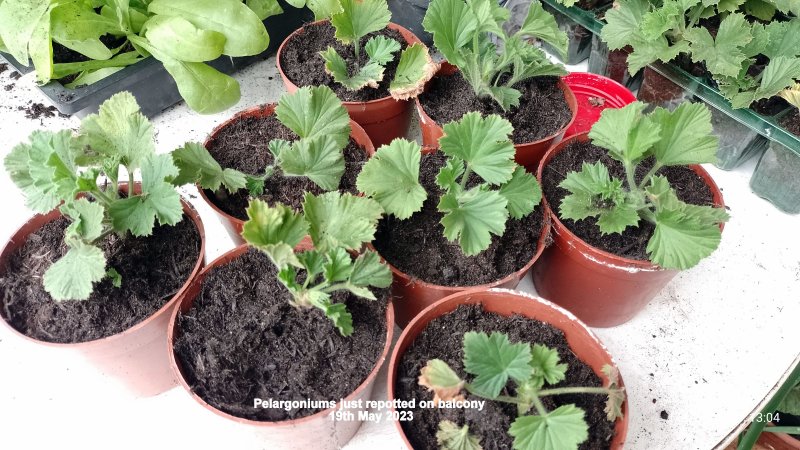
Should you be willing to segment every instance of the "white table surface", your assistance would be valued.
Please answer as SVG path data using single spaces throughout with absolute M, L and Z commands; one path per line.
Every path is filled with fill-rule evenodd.
M 710 449 L 732 438 L 732 432 L 756 410 L 798 357 L 800 302 L 800 216 L 787 216 L 750 192 L 748 182 L 755 160 L 731 173 L 707 167 L 721 188 L 733 218 L 726 226 L 720 248 L 700 265 L 677 276 L 632 322 L 613 328 L 595 330 L 617 360 L 627 386 L 631 412 L 628 449 Z M 230 428 L 228 424 L 198 406 L 179 386 L 159 396 L 136 400 L 117 383 L 71 353 L 28 343 L 0 326 L 0 449 L 78 448 L 84 449 L 129 448 L 263 449 L 274 448 L 251 435 Z M 210 130 L 236 111 L 252 105 L 276 101 L 283 91 L 273 58 L 238 73 L 242 86 L 242 102 L 227 113 L 199 117 L 181 103 L 154 119 L 159 152 L 170 151 L 188 140 L 202 141 Z M 32 102 L 48 103 L 35 88 L 31 75 L 18 80 L 11 91 L 0 90 L 0 156 L 4 157 L 13 146 L 37 128 L 57 129 L 78 127 L 78 120 L 57 117 L 29 120 L 17 108 Z M 0 222 L 0 242 L 4 242 L 31 215 L 4 171 L 0 176 L 3 212 Z M 401 449 L 401 441 L 391 422 L 365 424 L 346 449 Z M 204 220 L 208 239 L 207 257 L 209 261 L 233 246 L 211 209 L 197 198 L 192 201 Z M 380 374 L 373 398 L 386 398 L 385 369 Z M 526 278 L 518 289 L 535 293 L 531 281 Z M 0 86 L 9 83 L 10 70 L 0 75 Z M 661 418 L 661 411 L 668 412 L 667 420 Z

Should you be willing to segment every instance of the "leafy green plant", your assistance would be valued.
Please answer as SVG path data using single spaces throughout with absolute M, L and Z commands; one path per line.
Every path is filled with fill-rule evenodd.
M 242 236 L 251 245 L 267 254 L 279 271 L 277 277 L 288 290 L 292 297 L 292 305 L 298 308 L 319 308 L 333 323 L 344 337 L 353 333 L 352 317 L 343 303 L 334 303 L 330 297 L 334 292 L 344 290 L 360 297 L 372 300 L 376 299 L 369 287 L 385 288 L 391 284 L 392 276 L 388 267 L 380 262 L 378 255 L 370 250 L 353 259 L 348 252 L 358 250 L 373 239 L 377 226 L 377 222 L 383 212 L 381 206 L 371 199 L 335 192 L 331 192 L 316 196 L 307 192 L 303 205 L 303 213 L 296 212 L 281 203 L 271 207 L 261 200 L 252 200 L 247 211 L 249 219 L 244 225 Z M 315 248 L 301 251 L 294 249 L 306 235 L 310 235 Z
M 224 110 L 237 103 L 240 97 L 239 85 L 234 79 L 205 64 L 223 55 L 232 57 L 253 55 L 263 52 L 268 47 L 269 37 L 261 20 L 283 11 L 275 0 L 188 0 L 3 0 L 0 4 L 0 49 L 9 53 L 20 63 L 27 64 L 30 58 L 36 69 L 37 81 L 42 84 L 71 75 L 78 76 L 69 86 L 90 84 L 151 55 L 159 60 L 173 77 L 182 96 L 194 111 L 210 114 Z M 90 61 L 57 63 L 53 60 L 53 41 L 88 57 Z M 104 37 L 115 37 L 117 41 L 111 49 L 100 40 Z
M 335 81 L 350 90 L 356 91 L 366 87 L 376 88 L 384 78 L 385 66 L 395 58 L 394 54 L 401 50 L 401 46 L 398 41 L 382 36 L 374 36 L 363 46 L 368 60 L 362 61 L 361 40 L 369 34 L 384 29 L 389 23 L 391 17 L 386 0 L 338 0 L 342 9 L 330 15 L 330 20 L 336 31 L 335 36 L 340 43 L 354 47 L 355 60 L 355 68 L 350 68 L 347 61 L 331 46 L 320 53 L 325 62 L 325 70 L 332 75 Z M 425 84 L 435 73 L 439 65 L 434 63 L 425 46 L 420 43 L 414 43 L 401 52 L 396 74 L 389 87 L 390 95 L 400 101 L 415 97 L 421 93 Z
M 93 290 L 93 285 L 108 275 L 118 288 L 122 280 L 113 267 L 108 267 L 100 245 L 106 236 L 115 233 L 124 238 L 129 235 L 146 236 L 151 234 L 156 221 L 162 225 L 174 225 L 182 220 L 183 214 L 179 194 L 175 189 L 178 170 L 169 155 L 154 153 L 153 129 L 130 94 L 124 92 L 115 95 L 101 105 L 99 113 L 88 116 L 82 122 L 79 135 L 75 136 L 68 130 L 56 132 L 38 131 L 31 134 L 28 142 L 16 145 L 5 159 L 5 167 L 12 180 L 26 197 L 27 206 L 38 213 L 47 213 L 60 205 L 60 211 L 73 222 L 66 228 L 64 241 L 70 250 L 45 272 L 43 279 L 45 290 L 57 301 L 87 299 Z M 120 182 L 131 183 L 137 170 L 141 175 L 141 192 L 120 192 Z M 102 173 L 108 181 L 103 187 L 97 183 Z M 126 168 L 127 179 L 123 179 L 120 168 Z
M 223 169 L 213 158 L 202 144 L 190 143 L 172 153 L 176 166 L 181 170 L 177 181 L 186 183 L 196 181 L 205 189 L 217 190 L 223 185 L 230 193 L 246 188 L 254 198 L 262 194 L 265 181 L 279 170 L 282 175 L 288 177 L 299 176 L 306 177 L 325 190 L 337 190 L 345 168 L 343 151 L 349 141 L 350 127 L 348 113 L 331 89 L 325 86 L 300 88 L 296 92 L 283 94 L 275 109 L 278 120 L 300 137 L 292 142 L 277 139 L 269 142 L 269 149 L 274 157 L 274 164 L 267 167 L 264 174 L 257 176 L 243 174 L 231 169 Z
M 513 130 L 511 123 L 497 115 L 482 116 L 476 112 L 466 113 L 460 120 L 443 125 L 444 135 L 439 142 L 441 150 L 448 157 L 446 165 L 440 170 L 436 182 L 444 192 L 438 202 L 438 210 L 444 214 L 441 220 L 447 239 L 458 242 L 465 255 L 476 255 L 490 246 L 492 234 L 503 235 L 509 216 L 520 219 L 530 214 L 541 201 L 541 189 L 535 178 L 514 162 L 515 148 L 509 137 Z M 357 180 L 358 189 L 379 202 L 387 212 L 401 219 L 406 219 L 421 209 L 427 197 L 426 191 L 419 183 L 420 145 L 401 139 L 397 139 L 388 145 L 381 147 L 365 165 Z M 468 184 L 473 174 L 480 178 L 480 183 Z
M 576 220 L 594 217 L 602 234 L 621 233 L 629 226 L 637 227 L 642 219 L 655 225 L 655 232 L 648 243 L 647 250 L 652 262 L 665 268 L 684 269 L 692 267 L 715 250 L 721 239 L 719 224 L 728 220 L 729 216 L 723 208 L 692 205 L 681 201 L 665 176 L 657 174 L 658 170 L 666 166 L 712 163 L 716 160 L 718 138 L 712 135 L 710 112 L 705 105 L 684 103 L 672 112 L 658 107 L 649 115 L 642 114 L 646 104 L 635 102 L 623 108 L 605 110 L 589 134 L 593 144 L 606 149 L 612 158 L 622 163 L 625 173 L 625 180 L 610 176 L 608 168 L 602 163 L 584 163 L 580 172 L 570 172 L 559 186 L 570 192 L 562 201 L 559 207 L 560 218 Z M 635 175 L 637 168 L 644 160 L 654 160 L 652 168 L 637 182 Z
M 549 387 L 566 379 L 567 364 L 560 363 L 558 351 L 541 344 L 511 343 L 507 335 L 502 333 L 466 332 L 463 339 L 464 370 L 475 377 L 471 381 L 461 378 L 444 360 L 431 359 L 421 371 L 418 383 L 434 393 L 434 402 L 458 400 L 463 399 L 463 392 L 490 400 L 517 405 L 517 416 L 507 432 L 514 438 L 513 449 L 518 450 L 562 450 L 575 449 L 588 438 L 588 426 L 584 420 L 585 412 L 573 404 L 563 405 L 549 412 L 542 401 L 543 397 L 573 394 L 594 394 L 607 396 L 605 411 L 610 422 L 622 417 L 622 408 L 625 398 L 624 389 L 620 386 L 617 369 L 607 364 L 602 370 L 610 383 L 605 387 Z M 441 449 L 449 450 L 480 449 L 480 437 L 470 435 L 467 424 L 460 428 L 451 421 L 440 422 L 437 439 Z M 511 379 L 514 383 L 513 388 L 508 386 Z
M 538 76 L 568 74 L 562 65 L 550 63 L 544 52 L 533 45 L 527 38 L 535 38 L 551 44 L 563 57 L 566 53 L 567 37 L 558 27 L 553 16 L 545 12 L 538 0 L 532 1 L 529 12 L 521 28 L 511 36 L 503 30 L 503 23 L 509 19 L 510 12 L 492 0 L 432 0 L 423 22 L 424 29 L 432 34 L 436 47 L 450 63 L 458 67 L 479 98 L 493 98 L 505 111 L 518 106 L 521 94 L 514 86 L 519 82 Z M 492 41 L 492 36 L 497 37 L 502 44 L 499 48 Z

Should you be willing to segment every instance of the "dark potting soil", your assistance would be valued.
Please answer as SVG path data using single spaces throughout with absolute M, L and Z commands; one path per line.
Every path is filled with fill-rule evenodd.
M 568 364 L 566 379 L 553 387 L 577 386 L 588 387 L 601 387 L 603 383 L 593 370 L 574 355 L 561 331 L 545 323 L 517 315 L 506 317 L 484 311 L 480 305 L 459 306 L 451 313 L 433 320 L 401 357 L 395 387 L 397 398 L 404 400 L 429 401 L 433 399 L 432 393 L 417 384 L 420 372 L 430 359 L 438 358 L 444 361 L 458 374 L 466 376 L 463 366 L 463 334 L 469 331 L 507 333 L 511 342 L 540 343 L 557 350 L 562 363 Z M 435 435 L 441 420 L 450 420 L 459 426 L 468 425 L 471 433 L 480 438 L 480 443 L 485 450 L 512 449 L 513 438 L 506 432 L 517 416 L 516 405 L 499 402 L 487 401 L 483 412 L 476 409 L 413 409 L 414 420 L 400 422 L 407 438 L 415 449 L 438 449 Z M 604 412 L 606 397 L 601 395 L 580 394 L 543 397 L 545 407 L 550 410 L 566 404 L 574 404 L 585 411 L 585 419 L 589 427 L 589 439 L 579 446 L 580 450 L 595 449 L 607 449 L 614 434 L 614 424 L 608 421 Z M 481 400 L 468 394 L 467 400 Z
M 625 180 L 625 172 L 621 163 L 611 158 L 606 150 L 590 143 L 573 142 L 560 152 L 545 166 L 542 176 L 542 187 L 544 195 L 554 212 L 558 214 L 560 203 L 570 192 L 558 186 L 570 171 L 580 171 L 584 162 L 591 164 L 600 161 L 608 167 L 610 176 Z M 579 221 L 560 218 L 561 222 L 571 231 L 588 244 L 601 250 L 627 258 L 645 261 L 649 260 L 646 250 L 647 245 L 654 232 L 654 226 L 648 222 L 641 220 L 638 227 L 628 227 L 620 234 L 602 235 L 597 224 L 597 218 L 590 217 Z M 677 195 L 684 202 L 697 205 L 713 205 L 713 195 L 711 190 L 701 177 L 689 168 L 684 166 L 673 166 L 660 169 L 657 174 L 666 176 Z M 642 179 L 652 166 L 653 162 L 649 160 L 638 165 L 635 176 L 637 183 Z
M 47 106 L 41 103 L 31 103 L 26 106 L 19 106 L 18 110 L 25 112 L 25 117 L 32 120 L 37 119 L 47 118 L 54 117 L 58 112 L 57 108 L 53 105 Z
M 213 140 L 209 142 L 208 149 L 212 156 L 225 168 L 231 168 L 254 175 L 263 174 L 267 166 L 273 164 L 274 158 L 268 147 L 269 142 L 274 139 L 297 140 L 298 136 L 278 121 L 277 116 L 272 115 L 265 117 L 250 117 L 238 120 L 221 130 Z M 306 177 L 287 177 L 279 169 L 266 181 L 264 192 L 259 198 L 271 204 L 278 202 L 283 203 L 297 210 L 302 210 L 303 197 L 307 191 L 317 195 L 325 191 Z M 345 170 L 339 186 L 340 191 L 357 194 L 356 179 L 368 157 L 364 149 L 359 147 L 352 138 L 344 150 Z M 226 213 L 242 220 L 247 220 L 246 211 L 250 198 L 246 189 L 231 194 L 222 188 L 217 193 L 207 190 L 203 191 L 211 201 Z
M 344 45 L 334 38 L 335 30 L 329 22 L 317 24 L 309 24 L 303 27 L 303 31 L 288 41 L 282 50 L 280 65 L 288 79 L 298 86 L 318 86 L 322 85 L 330 87 L 342 101 L 370 101 L 390 96 L 388 88 L 395 75 L 401 53 L 408 45 L 402 35 L 397 31 L 386 28 L 377 32 L 370 33 L 361 40 L 361 62 L 364 63 L 369 60 L 364 49 L 365 45 L 372 37 L 381 35 L 397 41 L 401 44 L 401 50 L 395 53 L 394 59 L 385 66 L 384 77 L 377 88 L 366 87 L 356 91 L 351 91 L 340 84 L 335 82 L 332 76 L 325 72 L 325 61 L 319 53 L 331 46 L 348 62 L 349 73 L 354 74 L 358 69 L 353 45 Z
M 435 76 L 419 99 L 426 113 L 440 126 L 459 119 L 467 112 L 478 111 L 484 115 L 498 114 L 510 121 L 514 128 L 512 139 L 514 143 L 521 144 L 535 141 L 553 135 L 570 121 L 571 112 L 566 102 L 563 91 L 558 88 L 558 77 L 537 77 L 517 83 L 514 87 L 522 92 L 519 106 L 507 112 L 503 110 L 494 100 L 477 98 L 471 86 L 463 77 L 459 71 L 449 76 Z
M 781 119 L 780 124 L 784 128 L 791 133 L 797 136 L 800 136 L 800 110 L 794 109 L 792 112 Z
M 534 256 L 543 225 L 543 208 L 538 207 L 528 216 L 520 220 L 509 218 L 506 224 L 506 231 L 502 237 L 492 236 L 492 243 L 488 249 L 475 256 L 465 256 L 457 242 L 448 241 L 443 234 L 443 227 L 440 223 L 443 215 L 436 209 L 442 193 L 434 180 L 447 160 L 443 154 L 435 153 L 422 156 L 420 181 L 428 193 L 423 209 L 405 220 L 398 220 L 392 215 L 381 220 L 373 244 L 381 256 L 404 273 L 431 283 L 448 286 L 472 286 L 496 281 L 524 267 Z M 474 175 L 467 185 L 475 185 L 481 180 Z
M 2 296 L 3 314 L 14 328 L 26 335 L 42 341 L 62 343 L 76 343 L 98 339 L 119 333 L 139 323 L 163 307 L 188 279 L 198 260 L 201 243 L 199 234 L 192 220 L 186 216 L 176 226 L 157 226 L 150 237 L 130 237 L 123 240 L 113 233 L 101 244 L 109 265 L 122 275 L 122 286 L 116 289 L 108 278 L 96 284 L 94 291 L 87 300 L 55 302 L 43 288 L 42 277 L 46 270 L 67 251 L 64 240 L 64 231 L 70 222 L 65 217 L 49 223 L 30 235 L 26 243 L 11 257 L 5 274 L 0 277 L 0 292 Z
M 13 71 L 9 76 L 11 79 L 16 80 L 20 79 L 23 76 L 17 71 Z
M 0 63 L 0 75 L 8 69 L 8 65 L 5 63 Z
M 275 267 L 263 253 L 251 249 L 241 257 L 210 272 L 205 280 L 201 291 L 190 310 L 180 315 L 174 348 L 185 378 L 196 394 L 218 409 L 238 417 L 263 421 L 281 421 L 309 416 L 325 408 L 277 409 L 254 408 L 254 398 L 290 401 L 311 399 L 338 401 L 356 389 L 374 368 L 386 341 L 385 312 L 390 293 L 389 289 L 373 290 L 379 300 L 371 301 L 338 291 L 332 298 L 337 302 L 345 302 L 353 318 L 354 333 L 348 337 L 341 336 L 330 320 L 317 308 L 298 309 L 290 305 L 290 294 L 277 279 Z

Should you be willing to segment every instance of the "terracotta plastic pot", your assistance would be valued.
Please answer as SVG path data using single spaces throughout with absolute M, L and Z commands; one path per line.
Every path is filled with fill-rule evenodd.
M 578 105 L 578 110 L 575 120 L 565 133 L 565 138 L 578 134 L 589 131 L 599 118 L 603 110 L 609 108 L 620 108 L 636 101 L 636 98 L 631 91 L 619 83 L 609 78 L 597 74 L 574 72 L 562 79 L 570 88 L 576 97 Z
M 181 366 L 174 352 L 174 341 L 180 331 L 177 324 L 178 314 L 188 311 L 201 291 L 204 280 L 214 268 L 228 264 L 248 251 L 248 245 L 242 245 L 219 257 L 208 265 L 193 281 L 179 301 L 178 306 L 172 311 L 168 331 L 167 348 L 172 368 L 180 383 L 195 401 L 214 414 L 229 421 L 241 429 L 243 433 L 255 433 L 264 438 L 266 448 L 331 450 L 341 448 L 354 436 L 362 424 L 361 420 L 345 421 L 334 421 L 332 415 L 337 409 L 331 408 L 303 418 L 276 422 L 255 421 L 234 416 L 217 409 L 193 392 L 186 380 Z M 376 377 L 388 355 L 393 339 L 394 308 L 390 301 L 386 311 L 386 328 L 385 345 L 372 370 L 366 378 L 354 391 L 344 398 L 349 404 L 360 400 L 363 405 L 371 397 Z M 367 408 L 344 408 L 340 410 L 352 412 L 358 418 L 358 410 L 367 410 Z M 300 244 L 297 248 L 309 248 Z
M 205 248 L 205 231 L 199 215 L 189 203 L 181 199 L 184 213 L 193 220 L 201 240 L 199 256 L 191 274 L 175 295 L 156 312 L 138 324 L 120 333 L 96 340 L 78 343 L 54 343 L 37 340 L 23 334 L 9 325 L 4 311 L 0 311 L 4 324 L 16 334 L 29 341 L 55 348 L 61 348 L 78 353 L 109 376 L 120 380 L 132 394 L 142 397 L 157 395 L 176 385 L 164 345 L 167 335 L 168 321 L 173 308 L 192 281 L 204 266 Z M 47 214 L 34 216 L 19 229 L 11 238 L 0 253 L 0 272 L 5 272 L 8 263 L 13 254 L 26 243 L 29 235 L 48 223 L 56 220 L 61 217 L 60 211 L 56 209 Z M 127 186 L 123 185 L 121 189 L 126 192 Z
M 395 400 L 395 387 L 400 361 L 405 352 L 431 321 L 453 311 L 462 305 L 481 304 L 485 311 L 507 316 L 518 314 L 530 319 L 539 320 L 563 331 L 572 352 L 582 361 L 591 367 L 597 376 L 607 382 L 601 368 L 606 364 L 616 366 L 615 362 L 605 347 L 589 328 L 569 312 L 548 301 L 525 293 L 503 289 L 471 290 L 451 295 L 429 306 L 406 327 L 400 336 L 391 356 L 388 372 L 388 383 L 387 387 L 389 400 Z M 615 435 L 609 447 L 613 450 L 621 450 L 624 446 L 628 427 L 629 415 L 628 403 L 627 399 L 622 406 L 623 417 L 615 422 Z M 407 447 L 412 448 L 398 420 L 394 422 Z M 620 375 L 620 386 L 624 385 Z
M 365 102 L 349 101 L 343 102 L 353 120 L 363 127 L 376 147 L 388 144 L 394 139 L 405 136 L 409 128 L 411 117 L 410 101 L 406 100 L 400 101 L 388 96 L 380 99 Z M 294 92 L 299 88 L 286 75 L 281 64 L 283 51 L 288 41 L 301 36 L 304 32 L 304 28 L 299 28 L 283 41 L 278 50 L 276 60 L 277 66 L 284 84 L 288 92 Z M 389 23 L 388 28 L 399 32 L 408 44 L 422 43 L 411 31 L 397 24 Z M 308 25 L 320 24 L 326 21 L 316 21 Z M 324 64 L 321 57 L 320 64 Z
M 535 172 L 541 159 L 554 142 L 558 141 L 565 135 L 565 131 L 572 125 L 576 118 L 578 111 L 578 101 L 569 86 L 561 79 L 558 84 L 559 88 L 564 92 L 565 100 L 572 114 L 569 122 L 552 135 L 536 141 L 520 144 L 515 144 L 516 152 L 515 160 L 518 164 L 523 166 L 531 173 Z M 418 116 L 423 139 L 423 144 L 426 149 L 439 149 L 438 139 L 444 135 L 442 126 L 434 121 L 425 111 L 418 97 L 415 99 Z M 454 74 L 459 69 L 447 62 L 443 62 L 436 76 L 446 76 Z
M 630 320 L 677 274 L 678 270 L 666 270 L 650 262 L 624 258 L 592 247 L 566 228 L 552 209 L 555 205 L 549 205 L 551 209 L 554 245 L 548 247 L 533 271 L 533 279 L 537 292 L 544 297 L 565 308 L 592 327 L 610 327 L 622 324 Z M 543 170 L 553 157 L 575 140 L 582 142 L 589 141 L 587 132 L 563 141 L 549 151 L 541 163 L 537 176 L 541 184 Z M 712 191 L 715 205 L 724 206 L 721 192 L 710 176 L 702 167 L 696 165 L 689 167 L 703 178 Z
M 240 245 L 245 243 L 241 235 L 243 225 L 245 221 L 228 214 L 221 209 L 208 198 L 201 186 L 197 185 L 196 187 L 204 201 L 214 210 L 235 245 Z M 216 139 L 220 132 L 227 127 L 239 120 L 250 118 L 261 118 L 271 116 L 274 112 L 276 104 L 267 104 L 246 109 L 237 113 L 232 117 L 221 124 L 214 129 L 204 143 L 205 148 L 209 148 L 211 142 Z M 369 137 L 362 127 L 358 125 L 355 121 L 350 120 L 351 131 L 350 136 L 367 154 L 369 158 L 375 153 L 375 149 Z M 310 243 L 308 236 L 303 243 Z
M 800 450 L 800 440 L 796 439 L 791 435 L 784 433 L 778 433 L 764 432 L 759 439 L 759 442 L 763 442 L 772 446 L 776 450 Z M 777 426 L 773 423 L 770 423 L 770 426 Z

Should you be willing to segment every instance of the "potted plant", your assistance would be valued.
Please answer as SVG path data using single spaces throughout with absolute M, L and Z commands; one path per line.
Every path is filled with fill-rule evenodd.
M 509 122 L 496 115 L 482 116 L 475 111 L 464 115 L 461 120 L 444 125 L 445 134 L 439 141 L 441 151 L 422 154 L 419 144 L 399 139 L 381 148 L 365 165 L 357 180 L 358 190 L 380 202 L 387 214 L 380 224 L 373 245 L 391 267 L 395 277 L 393 287 L 398 325 L 403 326 L 423 309 L 444 296 L 472 287 L 515 287 L 530 269 L 543 250 L 549 231 L 549 224 L 541 202 L 541 190 L 535 178 L 514 162 L 514 147 L 510 139 L 512 128 Z
M 777 390 L 769 400 L 764 408 L 752 417 L 752 422 L 745 431 L 741 433 L 735 447 L 730 446 L 739 450 L 751 450 L 756 443 L 764 444 L 765 448 L 771 448 L 783 450 L 793 450 L 800 449 L 800 366 L 795 366 L 788 378 Z
M 606 109 L 590 132 L 564 141 L 549 151 L 543 160 L 538 173 L 546 201 L 552 209 L 555 245 L 548 248 L 534 270 L 533 278 L 538 292 L 543 296 L 568 309 L 592 326 L 608 327 L 626 322 L 642 309 L 678 271 L 691 268 L 716 249 L 721 239 L 722 223 L 728 220 L 720 191 L 707 173 L 697 164 L 714 162 L 718 139 L 711 135 L 710 113 L 704 105 L 684 103 L 672 112 L 657 107 L 650 115 L 643 115 L 644 104 L 636 102 L 619 109 Z
M 283 204 L 271 206 L 257 198 L 251 202 L 243 234 L 250 247 L 243 245 L 213 261 L 194 281 L 174 311 L 169 330 L 169 349 L 176 376 L 195 400 L 215 414 L 260 434 L 275 448 L 337 448 L 347 443 L 362 422 L 355 414 L 369 397 L 377 374 L 385 359 L 392 341 L 393 311 L 388 288 L 392 274 L 373 251 L 350 255 L 372 239 L 382 210 L 375 200 L 334 192 L 317 195 L 306 193 L 302 214 Z M 311 236 L 313 248 L 299 243 L 307 233 Z
M 318 20 L 299 29 L 285 40 L 278 51 L 277 64 L 287 90 L 291 93 L 300 86 L 324 85 L 330 87 L 342 99 L 352 118 L 362 126 L 376 145 L 388 144 L 391 140 L 406 134 L 410 120 L 409 100 L 420 94 L 426 82 L 431 78 L 439 67 L 431 58 L 425 45 L 407 29 L 390 22 L 391 16 L 386 0 L 334 0 L 323 7 L 312 5 Z
M 466 3 L 462 0 L 433 0 L 422 24 L 433 34 L 436 47 L 447 60 L 437 76 L 433 78 L 416 102 L 425 146 L 435 148 L 443 132 L 440 124 L 458 120 L 465 112 L 476 111 L 485 114 L 498 114 L 509 120 L 514 128 L 513 142 L 517 147 L 516 162 L 533 172 L 544 153 L 553 141 L 561 137 L 574 119 L 577 109 L 575 98 L 569 88 L 557 77 L 568 74 L 562 66 L 550 63 L 545 54 L 526 39 L 536 38 L 553 45 L 563 56 L 566 46 L 566 36 L 561 32 L 552 16 L 544 11 L 538 0 L 532 3 L 527 17 L 521 28 L 512 35 L 506 34 L 502 27 L 509 17 L 509 11 L 490 0 L 482 0 Z M 493 37 L 502 42 L 502 46 L 494 45 Z
M 246 215 L 246 208 L 252 198 L 260 198 L 270 203 L 281 202 L 300 210 L 305 192 L 320 193 L 333 190 L 355 192 L 355 180 L 363 164 L 375 150 L 363 129 L 349 119 L 347 112 L 330 88 L 321 87 L 305 87 L 283 95 L 277 104 L 259 106 L 240 112 L 214 130 L 203 146 L 192 144 L 174 153 L 176 163 L 187 175 L 187 182 L 197 177 L 200 194 L 220 216 L 235 241 L 242 243 L 240 235 Z
M 283 31 L 283 24 L 301 23 L 304 14 L 280 17 L 280 22 L 267 19 L 284 12 L 278 0 L 201 2 L 189 0 L 164 0 L 121 2 L 111 0 L 56 2 L 44 0 L 11 0 L 0 3 L 0 50 L 10 54 L 18 66 L 34 65 L 38 82 L 43 85 L 50 83 L 43 90 L 63 113 L 82 113 L 96 111 L 100 103 L 121 89 L 133 90 L 147 115 L 153 115 L 183 98 L 194 111 L 208 114 L 222 111 L 236 104 L 240 97 L 238 81 L 222 72 L 230 73 L 243 64 L 232 60 L 260 54 L 267 50 L 270 42 L 265 23 L 275 26 L 275 31 Z M 151 56 L 161 64 L 147 60 Z M 283 38 L 279 33 L 277 43 Z
M 203 265 L 205 238 L 199 215 L 175 190 L 178 171 L 169 155 L 154 154 L 153 129 L 129 93 L 119 93 L 104 103 L 99 112 L 84 119 L 77 137 L 69 130 L 57 132 L 34 131 L 28 142 L 17 145 L 5 159 L 6 171 L 26 197 L 28 207 L 40 213 L 25 224 L 6 244 L 0 256 L 0 289 L 3 293 L 2 321 L 21 336 L 51 346 L 71 348 L 83 353 L 113 375 L 122 377 L 135 393 L 152 396 L 174 385 L 163 346 L 170 309 Z M 131 188 L 133 174 L 140 171 L 142 181 Z
M 409 448 L 477 449 L 490 444 L 494 448 L 577 449 L 582 442 L 590 448 L 622 449 L 625 441 L 628 414 L 623 385 L 613 361 L 601 343 L 587 327 L 568 312 L 545 300 L 505 289 L 467 291 L 451 295 L 427 308 L 409 324 L 400 337 L 391 358 L 388 377 L 389 399 L 407 404 L 397 409 L 397 427 Z

